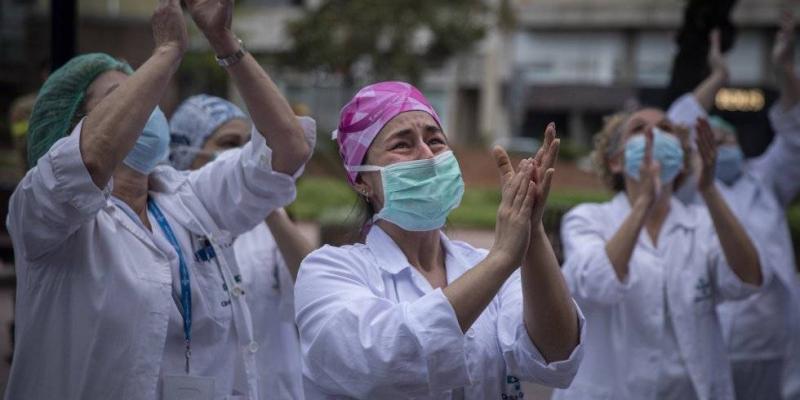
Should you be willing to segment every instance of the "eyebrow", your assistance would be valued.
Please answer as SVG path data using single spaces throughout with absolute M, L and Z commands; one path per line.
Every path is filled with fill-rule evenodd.
M 413 130 L 410 128 L 406 128 L 400 130 L 389 133 L 386 138 L 387 141 L 393 139 L 400 137 L 407 136 L 411 134 L 413 134 Z

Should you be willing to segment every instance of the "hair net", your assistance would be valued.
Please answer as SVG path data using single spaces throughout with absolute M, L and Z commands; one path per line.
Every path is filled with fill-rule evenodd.
M 56 141 L 69 134 L 69 130 L 77 122 L 76 117 L 80 107 L 84 100 L 86 92 L 91 83 L 102 73 L 112 70 L 120 71 L 130 75 L 134 72 L 127 63 L 116 59 L 104 53 L 91 53 L 75 57 L 51 74 L 40 90 L 29 121 L 28 154 L 29 167 L 35 166 L 39 158 L 45 154 Z
M 202 94 L 190 97 L 181 104 L 170 120 L 171 144 L 170 163 L 178 170 L 189 169 L 197 154 L 197 151 L 201 149 L 207 140 L 220 126 L 233 119 L 249 120 L 239 107 L 223 98 Z

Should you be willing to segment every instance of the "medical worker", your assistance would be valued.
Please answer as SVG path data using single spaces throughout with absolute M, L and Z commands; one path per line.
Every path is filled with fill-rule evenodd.
M 314 249 L 281 207 L 271 212 L 264 223 L 259 224 L 249 231 L 238 236 L 233 243 L 233 249 L 241 274 L 247 302 L 252 315 L 255 342 L 261 343 L 255 362 L 262 373 L 261 391 L 271 398 L 290 399 L 303 399 L 299 341 L 294 320 L 293 288 L 300 261 Z M 250 139 L 253 127 L 250 120 L 239 107 L 222 98 L 206 95 L 195 95 L 184 101 L 170 119 L 171 142 L 170 163 L 178 170 L 194 170 L 227 157 L 235 156 Z M 304 116 L 299 122 L 313 130 L 313 120 Z
M 502 200 L 498 211 L 494 246 L 489 252 L 448 238 L 442 230 L 447 215 L 459 205 L 464 189 L 459 165 L 450 148 L 438 116 L 422 93 L 406 82 L 381 82 L 362 88 L 342 110 L 338 129 L 334 132 L 350 185 L 369 202 L 373 223 L 364 244 L 340 247 L 324 246 L 303 260 L 295 291 L 297 321 L 301 337 L 307 398 L 414 399 L 522 399 L 520 379 L 561 387 L 569 385 L 581 359 L 581 315 L 568 293 L 541 222 L 559 143 L 552 125 L 547 128 L 545 144 L 535 158 L 521 161 L 515 173 L 502 149 L 494 150 L 502 173 Z
M 754 293 L 768 277 L 762 274 L 758 251 L 713 184 L 715 155 L 710 128 L 703 120 L 697 142 L 703 161 L 698 188 L 708 207 L 686 206 L 672 196 L 672 191 L 684 177 L 688 164 L 684 155 L 688 150 L 688 132 L 670 123 L 661 110 L 646 108 L 632 113 L 621 113 L 608 118 L 602 131 L 596 136 L 594 158 L 608 184 L 617 194 L 609 202 L 580 205 L 564 216 L 561 232 L 565 256 L 563 271 L 573 295 L 587 314 L 586 363 L 569 389 L 556 393 L 556 399 L 733 399 L 733 388 L 715 305 L 724 300 L 742 298 Z
M 268 399 L 278 395 L 261 391 L 269 371 L 261 370 L 256 357 L 260 349 L 249 304 L 246 277 L 241 272 L 231 249 L 232 238 L 255 227 L 273 210 L 291 201 L 295 194 L 294 181 L 311 153 L 313 132 L 304 132 L 273 82 L 230 31 L 232 1 L 185 1 L 193 18 L 252 111 L 256 130 L 241 151 L 188 174 L 163 164 L 169 151 L 169 123 L 157 106 L 189 43 L 179 0 L 161 0 L 153 15 L 152 26 L 156 47 L 151 57 L 134 73 L 128 65 L 102 53 L 76 57 L 53 73 L 41 90 L 30 123 L 29 157 L 32 166 L 11 197 L 8 225 L 14 246 L 18 279 L 16 311 L 17 347 L 6 392 L 6 399 Z
M 790 352 L 790 341 L 800 336 L 800 288 L 791 238 L 787 222 L 786 209 L 800 189 L 800 84 L 794 67 L 794 22 L 790 15 L 786 15 L 775 41 L 773 61 L 778 73 L 781 97 L 770 109 L 769 116 L 776 137 L 763 154 L 747 161 L 738 143 L 736 127 L 716 115 L 710 118 L 718 153 L 716 172 L 718 190 L 753 238 L 758 238 L 768 253 L 764 267 L 771 269 L 775 277 L 760 293 L 744 300 L 719 304 L 718 309 L 732 369 L 737 399 L 782 399 L 782 387 L 786 398 L 800 398 L 800 365 L 791 358 L 800 356 L 796 351 Z M 712 74 L 692 92 L 681 97 L 670 107 L 669 116 L 675 121 L 693 127 L 697 118 L 706 116 L 718 91 L 727 80 L 727 65 L 719 53 L 718 38 L 712 37 L 710 59 Z M 689 188 L 683 192 L 692 194 L 690 201 L 697 201 L 696 192 Z

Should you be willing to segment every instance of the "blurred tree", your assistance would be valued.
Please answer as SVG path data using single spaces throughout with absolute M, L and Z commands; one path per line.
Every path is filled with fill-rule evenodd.
M 482 0 L 399 0 L 385 1 L 363 0 L 322 0 L 318 7 L 310 9 L 302 17 L 288 24 L 288 32 L 293 42 L 290 48 L 279 60 L 282 64 L 306 71 L 320 70 L 343 75 L 346 86 L 352 86 L 357 78 L 369 77 L 375 79 L 406 79 L 412 82 L 418 81 L 426 68 L 439 65 L 457 52 L 467 49 L 484 34 L 487 8 Z

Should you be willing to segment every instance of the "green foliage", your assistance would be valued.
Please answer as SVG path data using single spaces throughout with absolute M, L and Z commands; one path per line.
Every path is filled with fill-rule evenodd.
M 330 178 L 310 177 L 304 177 L 298 183 L 297 199 L 289 208 L 291 213 L 298 219 L 325 222 L 338 218 L 344 220 L 356 218 L 359 210 L 357 206 L 355 192 L 342 180 Z M 490 188 L 467 188 L 460 206 L 449 215 L 448 222 L 450 226 L 484 229 L 493 229 L 495 224 L 496 212 L 500 202 L 500 193 L 498 189 Z M 573 206 L 585 202 L 599 202 L 608 200 L 610 196 L 604 192 L 587 192 L 555 191 L 550 194 L 548 202 L 549 213 L 553 215 L 561 215 Z
M 293 43 L 291 49 L 279 59 L 282 64 L 306 71 L 322 69 L 327 72 L 341 74 L 351 84 L 355 76 L 354 65 L 364 62 L 371 67 L 371 72 L 376 79 L 407 79 L 413 82 L 418 80 L 426 67 L 439 65 L 457 52 L 464 50 L 483 36 L 485 28 L 483 22 L 486 8 L 481 0 L 399 0 L 385 1 L 363 0 L 324 0 L 318 8 L 310 10 L 297 20 L 291 22 L 287 28 Z
M 184 56 L 177 73 L 177 77 L 180 90 L 180 98 L 184 99 L 192 95 L 203 93 L 226 98 L 228 90 L 227 83 L 227 75 L 224 70 L 217 65 L 213 52 L 187 52 Z

